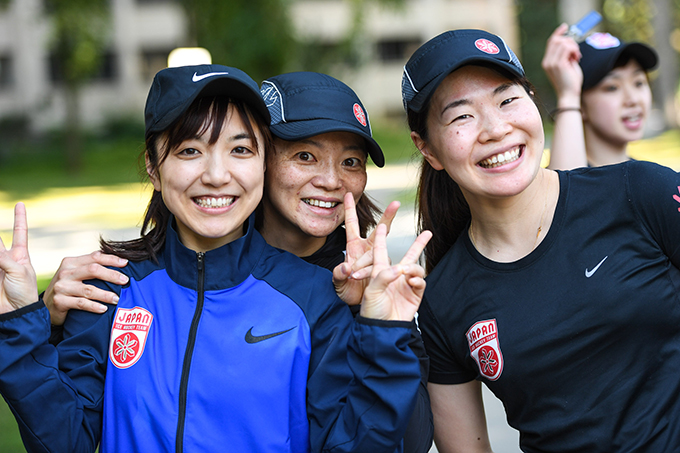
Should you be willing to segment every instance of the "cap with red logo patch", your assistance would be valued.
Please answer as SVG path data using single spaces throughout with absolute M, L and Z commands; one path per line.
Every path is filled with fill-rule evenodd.
M 444 78 L 453 71 L 465 65 L 479 63 L 496 66 L 518 77 L 524 77 L 525 73 L 521 64 L 516 56 L 501 37 L 482 30 L 468 29 L 446 31 L 430 40 L 417 49 L 405 65 L 402 80 L 402 96 L 405 109 L 419 112 L 429 99 Z
M 380 147 L 373 138 L 368 115 L 356 93 L 344 83 L 328 75 L 314 72 L 293 72 L 269 78 L 263 82 L 260 90 L 271 117 L 271 132 L 276 137 L 291 141 L 300 140 L 324 133 L 342 131 L 354 133 L 364 138 L 367 145 L 367 151 L 374 163 L 379 167 L 384 166 L 384 156 Z
M 657 54 L 654 49 L 644 43 L 625 43 L 608 33 L 594 33 L 579 44 L 582 57 L 579 62 L 584 74 L 582 89 L 587 90 L 597 85 L 616 65 L 618 60 L 624 55 L 637 61 L 644 70 L 648 71 L 655 68 L 658 62 Z

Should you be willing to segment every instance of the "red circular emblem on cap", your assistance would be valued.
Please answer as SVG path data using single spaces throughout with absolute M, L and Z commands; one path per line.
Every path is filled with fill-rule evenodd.
M 475 41 L 475 46 L 480 50 L 488 54 L 498 54 L 500 51 L 496 44 L 486 39 L 479 39 Z
M 361 106 L 357 103 L 353 104 L 353 109 L 354 115 L 358 122 L 365 127 L 367 124 L 366 116 Z

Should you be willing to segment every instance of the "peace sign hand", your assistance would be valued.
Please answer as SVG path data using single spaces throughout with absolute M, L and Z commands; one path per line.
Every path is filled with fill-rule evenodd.
M 360 313 L 362 317 L 385 320 L 411 321 L 418 309 L 425 289 L 426 284 L 424 279 L 425 271 L 417 262 L 422 252 L 432 236 L 431 231 L 425 231 L 418 236 L 398 265 L 390 266 L 386 244 L 386 225 L 379 225 L 376 229 L 375 244 L 373 250 L 373 265 L 370 282 L 364 292 Z
M 38 297 L 36 274 L 31 264 L 27 246 L 28 233 L 25 207 L 23 203 L 18 203 L 15 207 L 12 246 L 8 251 L 0 238 L 0 314 L 11 312 L 37 301 Z
M 367 278 L 370 274 L 373 258 L 373 248 L 377 227 L 368 238 L 361 238 L 360 229 L 353 196 L 349 191 L 344 198 L 345 213 L 346 247 L 346 260 L 333 270 L 333 280 L 338 296 L 349 305 L 356 305 L 360 303 L 364 290 L 368 284 L 368 279 L 362 276 L 357 278 L 362 272 Z M 387 234 L 400 206 L 400 202 L 394 201 L 386 207 L 378 225 L 385 225 Z M 364 271 L 357 274 L 360 269 Z

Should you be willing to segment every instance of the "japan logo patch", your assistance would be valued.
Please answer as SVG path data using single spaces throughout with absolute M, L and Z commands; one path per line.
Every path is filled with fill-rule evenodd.
M 496 44 L 489 40 L 481 38 L 475 41 L 475 47 L 481 51 L 485 53 L 493 55 L 497 54 L 501 51 Z
M 148 311 L 140 307 L 136 307 L 131 309 L 118 308 L 111 332 L 109 351 L 109 357 L 112 363 L 118 368 L 123 369 L 128 368 L 135 364 L 140 358 L 143 353 L 151 324 L 154 316 Z
M 357 103 L 353 104 L 353 109 L 354 115 L 358 122 L 363 126 L 367 126 L 367 122 L 365 113 L 361 106 Z
M 476 322 L 466 333 L 471 356 L 476 362 L 482 375 L 491 381 L 495 381 L 500 377 L 503 367 L 503 359 L 499 343 L 497 327 L 495 319 Z

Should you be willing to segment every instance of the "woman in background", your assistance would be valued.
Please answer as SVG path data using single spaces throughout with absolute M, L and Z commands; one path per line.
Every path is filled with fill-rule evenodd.
M 651 112 L 652 96 L 647 73 L 656 67 L 658 60 L 655 50 L 643 43 L 626 43 L 607 33 L 594 33 L 580 43 L 565 34 L 568 26 L 564 24 L 555 30 L 548 40 L 542 65 L 556 92 L 557 98 L 557 107 L 552 113 L 555 123 L 553 141 L 551 148 L 550 169 L 570 169 L 588 165 L 597 166 L 619 163 L 629 159 L 627 151 L 628 143 L 643 138 L 646 122 Z

